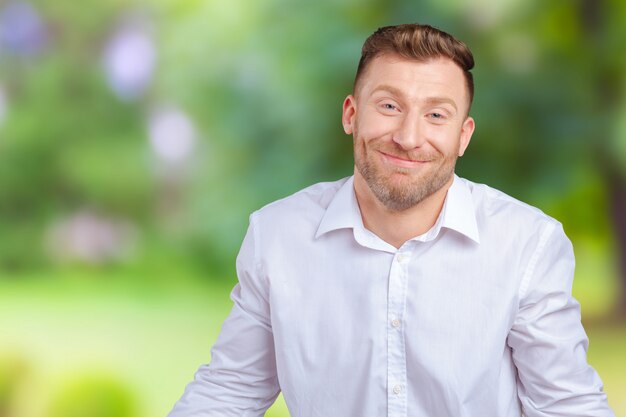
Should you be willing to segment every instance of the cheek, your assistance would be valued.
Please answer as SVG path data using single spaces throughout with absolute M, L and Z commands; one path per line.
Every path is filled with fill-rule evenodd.
M 356 126 L 360 136 L 367 141 L 371 139 L 379 138 L 392 133 L 397 129 L 398 119 L 399 118 L 387 117 L 377 114 L 367 114 L 357 120 Z
M 431 145 L 444 154 L 458 154 L 460 143 L 460 130 L 455 126 L 431 126 L 428 130 L 427 134 L 430 139 Z

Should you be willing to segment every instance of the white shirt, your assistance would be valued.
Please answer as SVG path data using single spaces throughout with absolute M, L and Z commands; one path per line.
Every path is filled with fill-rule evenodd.
M 559 223 L 539 211 L 496 190 L 455 177 L 435 226 L 397 249 L 364 228 L 354 191 L 352 177 L 331 183 L 319 183 L 255 212 L 237 259 L 238 282 L 231 295 L 234 305 L 212 350 L 212 362 L 200 368 L 169 416 L 262 416 L 281 390 L 292 417 L 445 417 L 495 417 L 594 416 L 612 416 L 599 376 L 586 362 L 587 338 L 581 325 L 579 304 L 571 296 L 574 262 L 572 247 Z

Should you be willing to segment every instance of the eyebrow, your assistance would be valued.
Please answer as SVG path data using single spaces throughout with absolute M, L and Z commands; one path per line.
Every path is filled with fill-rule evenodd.
M 397 96 L 404 96 L 404 93 L 398 88 L 388 85 L 379 85 L 372 91 L 372 95 L 377 92 L 380 91 L 384 91 L 389 92 Z
M 429 97 L 424 100 L 424 104 L 428 106 L 433 105 L 444 104 L 450 104 L 457 112 L 458 109 L 455 101 L 448 97 L 440 97 L 436 96 L 434 97 Z M 403 97 L 405 96 L 404 92 L 400 89 L 396 87 L 389 85 L 384 84 L 378 86 L 372 91 L 372 95 L 379 91 L 383 91 L 388 92 L 396 96 Z

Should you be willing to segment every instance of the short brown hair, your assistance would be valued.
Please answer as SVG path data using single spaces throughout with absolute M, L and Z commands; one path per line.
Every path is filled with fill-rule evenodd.
M 469 71 L 474 67 L 474 59 L 472 53 L 466 45 L 449 34 L 429 25 L 413 24 L 404 24 L 402 25 L 381 27 L 368 37 L 363 46 L 354 84 L 354 91 L 356 92 L 358 83 L 371 61 L 375 58 L 384 54 L 397 55 L 405 58 L 422 62 L 432 59 L 444 57 L 450 59 L 462 69 L 465 77 L 469 95 L 469 103 L 470 107 L 473 100 L 474 90 L 473 74 Z

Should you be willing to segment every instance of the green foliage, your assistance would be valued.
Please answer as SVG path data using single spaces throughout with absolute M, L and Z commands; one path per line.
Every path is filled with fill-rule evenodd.
M 82 9 L 67 0 L 36 2 L 50 34 L 44 54 L 23 60 L 0 51 L 0 81 L 7 92 L 9 110 L 0 130 L 0 267 L 25 268 L 47 264 L 41 245 L 51 224 L 86 207 L 137 224 L 143 234 L 178 244 L 194 263 L 225 272 L 244 234 L 249 212 L 317 181 L 332 180 L 352 173 L 351 139 L 342 132 L 339 115 L 343 98 L 350 92 L 362 42 L 375 27 L 412 21 L 435 24 L 465 40 L 475 53 L 476 98 L 472 113 L 478 126 L 467 155 L 458 164 L 459 174 L 498 187 L 557 216 L 577 235 L 599 234 L 609 240 L 611 229 L 605 215 L 594 216 L 564 209 L 563 200 L 576 206 L 605 207 L 608 197 L 603 184 L 616 172 L 626 173 L 623 119 L 626 60 L 620 49 L 626 36 L 623 22 L 626 6 L 619 2 L 486 2 L 490 7 L 481 11 L 457 1 L 431 2 L 301 2 L 240 0 L 235 2 L 158 0 L 94 2 Z M 146 93 L 136 101 L 121 101 L 109 90 L 102 65 L 103 50 L 117 24 L 131 12 L 145 16 L 151 21 L 158 54 L 156 75 Z M 195 124 L 198 133 L 193 155 L 183 167 L 165 168 L 150 149 L 147 123 L 152 108 L 171 103 L 184 110 Z M 591 172 L 598 181 L 597 191 L 580 191 L 581 180 Z

